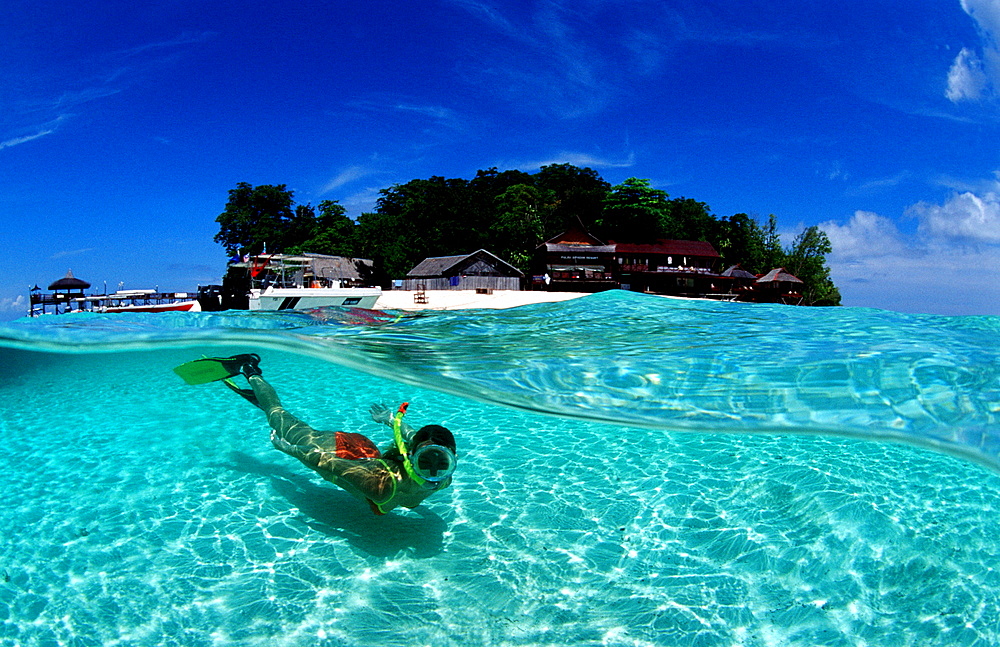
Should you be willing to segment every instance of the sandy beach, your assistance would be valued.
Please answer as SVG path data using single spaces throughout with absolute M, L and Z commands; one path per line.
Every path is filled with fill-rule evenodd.
M 471 309 L 475 308 L 494 309 L 506 309 L 535 303 L 556 302 L 586 296 L 587 293 L 571 292 L 520 291 L 508 290 L 496 290 L 489 294 L 479 294 L 474 290 L 426 290 L 427 303 L 416 303 L 414 297 L 417 292 L 404 290 L 383 291 L 375 306 L 375 309 L 422 310 L 430 309 L 443 310 Z

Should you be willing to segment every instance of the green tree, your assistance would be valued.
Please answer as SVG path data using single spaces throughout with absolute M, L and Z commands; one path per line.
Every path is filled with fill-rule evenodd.
M 552 213 L 544 234 L 546 238 L 559 234 L 578 222 L 588 229 L 592 229 L 596 221 L 602 216 L 605 198 L 612 185 L 602 179 L 597 172 L 589 168 L 581 168 L 568 164 L 543 165 L 539 172 L 534 175 L 535 186 L 553 198 Z
M 716 249 L 725 260 L 727 265 L 740 264 L 742 268 L 752 273 L 758 274 L 763 273 L 771 268 L 765 268 L 764 251 L 764 232 L 754 218 L 744 213 L 738 213 L 727 219 L 723 218 L 718 221 L 717 233 L 712 242 Z
M 308 252 L 338 256 L 352 257 L 358 255 L 356 249 L 356 225 L 346 214 L 345 208 L 337 201 L 325 200 L 318 204 L 319 215 L 312 214 L 312 219 L 303 219 L 302 226 L 301 242 L 288 253 L 303 253 Z M 309 212 L 313 211 L 309 206 Z
M 283 239 L 283 244 L 279 250 L 283 253 L 294 254 L 312 250 L 304 248 L 304 243 L 312 238 L 316 232 L 317 225 L 315 209 L 310 204 L 296 205 L 293 210 L 293 216 L 284 224 Z
M 815 226 L 810 226 L 798 235 L 787 254 L 785 266 L 788 271 L 804 282 L 803 295 L 805 305 L 840 305 L 841 297 L 839 291 L 830 279 L 830 271 L 826 264 L 826 255 L 832 253 L 832 247 L 827 234 Z
M 627 179 L 621 184 L 615 186 L 606 194 L 602 216 L 594 224 L 594 232 L 603 239 L 634 243 L 649 242 L 665 237 L 670 226 L 670 212 L 671 204 L 667 192 L 652 187 L 649 180 L 632 177 Z
M 357 256 L 374 260 L 377 282 L 384 287 L 388 287 L 390 279 L 403 277 L 412 267 L 412 250 L 407 244 L 407 233 L 403 231 L 403 224 L 397 215 L 376 211 L 362 213 L 357 222 Z
M 216 219 L 220 226 L 219 232 L 214 238 L 215 242 L 222 244 L 229 256 L 237 253 L 260 254 L 266 245 L 270 245 L 272 252 L 281 251 L 286 241 L 286 227 L 293 218 L 293 191 L 287 190 L 286 185 L 262 185 L 254 187 L 248 183 L 240 182 L 235 189 L 229 190 L 229 198 L 224 211 Z
M 777 218 L 774 214 L 770 214 L 768 218 L 768 222 L 764 229 L 764 250 L 760 272 L 766 272 L 772 269 L 786 265 L 786 259 L 778 231 Z
M 500 256 L 522 271 L 528 273 L 533 250 L 542 242 L 544 233 L 545 212 L 551 208 L 543 197 L 542 192 L 533 186 L 526 184 L 517 184 L 508 188 L 494 199 L 496 216 L 490 231 L 490 246 Z
M 715 218 L 710 212 L 709 206 L 705 203 L 688 198 L 680 197 L 670 201 L 668 216 L 665 220 L 665 237 L 672 239 L 702 241 L 709 241 L 713 236 L 718 226 Z
M 536 184 L 532 175 L 518 170 L 499 171 L 495 166 L 485 170 L 478 170 L 476 176 L 469 183 L 469 187 L 475 195 L 476 199 L 480 200 L 487 205 L 487 210 L 492 212 L 494 208 L 494 200 L 510 188 L 517 185 L 524 185 L 532 187 Z
M 365 256 L 381 264 L 389 279 L 401 277 L 425 257 L 468 253 L 480 248 L 486 237 L 486 227 L 469 217 L 473 209 L 467 180 L 433 177 L 426 180 L 414 180 L 382 190 L 374 214 L 363 214 L 359 221 L 359 234 Z

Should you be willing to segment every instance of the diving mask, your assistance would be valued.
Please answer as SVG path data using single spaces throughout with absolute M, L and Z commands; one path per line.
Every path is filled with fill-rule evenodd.
M 450 477 L 456 469 L 457 461 L 455 454 L 448 448 L 441 445 L 432 444 L 419 447 L 410 458 L 413 471 L 423 480 L 433 483 L 438 483 Z

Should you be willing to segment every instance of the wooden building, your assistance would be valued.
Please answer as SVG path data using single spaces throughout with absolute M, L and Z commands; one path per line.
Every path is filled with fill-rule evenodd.
M 659 240 L 652 244 L 620 243 L 614 244 L 618 275 L 618 280 L 622 289 L 668 295 L 691 296 L 701 296 L 720 291 L 721 283 L 718 273 L 721 257 L 711 244 L 705 241 Z
M 747 301 L 752 300 L 753 290 L 758 277 L 752 273 L 744 269 L 738 264 L 729 267 L 721 272 L 717 283 L 720 287 L 720 291 L 732 296 L 736 300 L 742 300 Z
M 402 283 L 402 289 L 407 290 L 520 290 L 524 274 L 519 270 L 486 250 L 481 249 L 470 254 L 427 258 L 408 272 Z
M 803 299 L 802 290 L 804 286 L 804 282 L 788 272 L 783 268 L 775 268 L 755 281 L 753 293 L 754 301 L 764 303 L 782 303 L 792 305 L 800 305 Z
M 546 241 L 537 247 L 533 259 L 533 273 L 531 289 L 554 291 L 597 292 L 617 288 L 619 283 L 614 278 L 615 256 L 615 246 L 606 244 L 579 227 L 574 227 Z

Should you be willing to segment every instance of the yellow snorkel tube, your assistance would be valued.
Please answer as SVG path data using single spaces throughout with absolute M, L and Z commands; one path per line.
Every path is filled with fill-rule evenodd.
M 393 419 L 393 430 L 396 447 L 402 457 L 404 469 L 409 477 L 419 485 L 426 488 L 436 490 L 447 486 L 456 466 L 456 459 L 454 453 L 446 447 L 435 444 L 426 445 L 418 449 L 412 456 L 403 437 L 402 422 L 408 407 L 409 402 L 405 402 L 400 405 Z M 422 458 L 426 458 L 433 466 L 429 471 L 418 468 L 423 463 Z
M 408 453 L 402 433 L 402 421 L 409 404 L 408 402 L 403 402 L 399 407 L 394 417 L 392 426 L 397 450 L 408 464 Z

